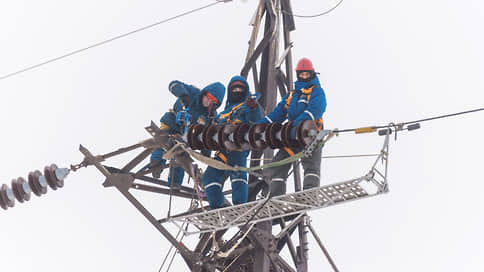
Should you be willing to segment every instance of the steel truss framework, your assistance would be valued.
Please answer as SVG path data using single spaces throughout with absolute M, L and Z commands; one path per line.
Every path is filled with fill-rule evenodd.
M 382 149 L 367 174 L 354 179 L 275 197 L 262 199 L 235 206 L 209 211 L 199 212 L 204 208 L 194 209 L 183 214 L 161 219 L 157 219 L 130 193 L 133 189 L 177 196 L 190 199 L 197 193 L 193 188 L 183 187 L 179 192 L 167 189 L 168 182 L 148 177 L 150 170 L 134 173 L 130 171 L 140 164 L 153 150 L 153 145 L 160 141 L 160 136 L 155 133 L 152 138 L 135 145 L 112 152 L 105 155 L 95 156 L 82 145 L 79 150 L 85 155 L 84 166 L 93 165 L 107 178 L 103 184 L 106 187 L 115 187 L 129 200 L 178 251 L 193 271 L 262 271 L 253 267 L 257 263 L 256 255 L 260 248 L 269 261 L 269 271 L 301 271 L 298 265 L 302 247 L 295 249 L 291 239 L 291 234 L 302 225 L 304 229 L 308 228 L 336 272 L 336 267 L 311 225 L 307 212 L 313 210 L 377 195 L 388 192 L 387 173 L 389 145 L 389 135 L 386 135 Z M 187 235 L 200 234 L 200 241 L 194 250 L 190 250 L 178 241 L 163 225 L 170 222 L 176 225 Z M 142 147 L 144 150 L 121 169 L 101 165 L 103 160 Z M 291 267 L 278 253 L 287 245 L 297 270 Z M 227 229 L 237 227 L 244 236 L 236 235 L 227 242 L 221 240 Z M 314 141 L 320 141 L 332 131 L 320 131 Z M 271 230 L 273 224 L 279 224 L 282 230 L 274 236 Z M 189 231 L 182 226 L 186 223 L 195 226 L 199 231 Z M 215 255 L 213 249 L 215 243 L 219 248 Z M 149 185 L 134 182 L 136 180 L 153 184 Z M 195 179 L 200 177 L 191 172 Z M 234 270 L 224 270 L 231 266 Z M 310 145 L 305 149 L 311 149 Z
M 214 210 L 205 212 L 170 217 L 163 221 L 172 223 L 187 235 L 218 231 L 234 227 L 239 227 L 247 224 L 248 220 L 252 224 L 295 215 L 299 216 L 313 210 L 324 208 L 333 205 L 364 198 L 378 195 L 388 191 L 386 172 L 387 174 L 388 141 L 387 136 L 380 153 L 368 173 L 360 177 L 353 179 L 320 187 L 265 199 L 262 199 L 244 204 Z M 182 226 L 187 222 L 200 229 L 197 231 L 189 231 Z
M 80 146 L 80 151 L 86 156 L 82 164 L 73 167 L 74 171 L 82 166 L 93 165 L 106 177 L 104 187 L 114 187 L 173 245 L 192 271 L 308 271 L 307 260 L 308 243 L 307 234 L 309 229 L 334 270 L 338 270 L 311 225 L 307 212 L 316 209 L 377 195 L 388 191 L 386 176 L 388 153 L 388 134 L 380 155 L 367 174 L 355 179 L 308 190 L 301 191 L 300 169 L 297 163 L 293 163 L 293 174 L 296 192 L 268 199 L 256 200 L 258 194 L 267 187 L 268 181 L 258 176 L 250 175 L 249 180 L 249 203 L 242 205 L 201 213 L 202 208 L 194 209 L 183 214 L 163 219 L 157 219 L 131 194 L 130 190 L 141 190 L 190 199 L 197 193 L 196 189 L 183 186 L 179 192 L 170 190 L 166 181 L 147 177 L 155 169 L 132 172 L 156 148 L 161 147 L 169 150 L 174 144 L 168 137 L 157 132 L 155 127 L 151 126 L 147 128 L 152 138 L 131 146 L 103 155 L 95 156 L 85 147 Z M 250 71 L 254 87 L 261 95 L 260 103 L 266 113 L 270 112 L 275 106 L 277 101 L 277 89 L 282 97 L 292 88 L 292 61 L 290 32 L 295 29 L 290 0 L 260 0 L 255 14 L 251 23 L 253 28 L 245 63 L 240 74 L 247 78 Z M 188 249 L 165 228 L 163 224 L 172 223 L 180 224 L 186 220 L 199 229 L 195 233 L 200 233 L 199 242 L 193 250 Z M 105 159 L 140 148 L 144 150 L 120 169 L 101 164 Z M 169 163 L 180 165 L 195 180 L 199 179 L 200 173 L 191 158 L 179 153 Z M 272 158 L 273 151 L 267 149 L 263 152 L 253 151 L 251 157 L 255 159 L 262 157 Z M 278 254 L 286 247 L 289 251 L 293 262 L 292 266 Z M 241 231 L 227 240 L 224 235 L 229 227 L 237 227 Z M 279 224 L 281 231 L 275 235 L 271 232 L 273 224 Z M 292 235 L 297 230 L 300 245 L 293 244 Z M 281 30 L 283 35 L 283 53 L 279 56 L 280 38 Z M 260 160 L 251 160 L 250 167 L 260 165 Z M 263 26 L 264 34 L 258 43 L 258 33 Z M 215 244 L 218 249 L 213 251 Z

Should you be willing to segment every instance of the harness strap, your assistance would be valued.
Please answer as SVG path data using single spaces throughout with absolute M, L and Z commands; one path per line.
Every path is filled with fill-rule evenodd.
M 301 89 L 302 94 L 306 96 L 306 99 L 308 103 L 313 90 L 313 89 L 317 86 L 313 85 L 306 89 Z M 294 92 L 294 90 L 291 90 L 288 97 L 287 96 L 285 108 L 288 109 L 290 104 L 291 103 Z M 289 114 L 286 114 L 286 118 L 287 116 Z
M 217 121 L 219 121 L 221 119 L 227 118 L 228 116 L 228 120 L 226 121 L 230 121 L 230 116 L 246 103 L 245 101 L 233 107 L 230 112 L 223 114 L 220 115 Z
M 316 86 L 314 85 L 310 86 L 309 88 L 305 89 L 304 88 L 302 89 L 301 90 L 302 93 L 305 94 L 311 94 L 313 90 Z
M 286 147 L 284 147 L 284 149 L 290 156 L 294 156 L 295 154 L 290 148 Z
M 293 93 L 294 95 L 294 90 L 291 90 L 288 97 L 286 99 L 286 103 L 285 108 L 288 109 L 292 99 Z
M 315 120 L 316 125 L 317 129 L 318 130 L 319 130 L 323 129 L 324 125 L 323 120 L 322 118 L 317 119 L 319 120 Z
M 307 103 L 308 102 L 309 102 L 313 89 L 317 86 L 313 85 L 306 89 L 301 89 L 302 94 L 306 96 Z M 287 99 L 286 98 L 286 103 L 285 108 L 288 109 L 292 99 L 293 93 L 294 95 L 294 90 L 291 90 L 291 91 Z M 321 118 L 317 119 L 319 120 L 315 120 L 316 126 L 318 130 L 321 130 L 323 127 L 323 119 Z M 294 155 L 290 153 L 288 152 L 290 151 L 286 150 L 291 156 Z M 287 112 L 286 117 L 288 117 L 288 113 Z
M 217 151 L 215 155 L 219 157 L 224 163 L 227 163 L 228 159 L 227 161 L 227 157 L 222 153 L 223 152 Z

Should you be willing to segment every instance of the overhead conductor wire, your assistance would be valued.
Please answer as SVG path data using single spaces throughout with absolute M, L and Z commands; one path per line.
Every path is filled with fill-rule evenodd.
M 417 120 L 404 122 L 400 123 L 396 123 L 397 126 L 401 126 L 423 122 L 431 121 L 433 120 L 446 118 L 465 114 L 477 112 L 482 111 L 484 110 L 484 108 L 479 108 L 477 109 L 469 110 L 460 112 L 442 115 Z M 333 132 L 337 133 L 350 132 L 356 131 L 360 128 L 352 128 L 348 129 L 334 130 Z M 376 126 L 368 127 L 372 129 L 377 129 L 386 128 L 389 126 L 387 125 L 382 125 L 380 126 Z
M 217 4 L 231 1 L 233 0 L 216 0 L 215 2 L 190 10 L 168 18 L 151 24 L 131 31 L 108 39 L 77 50 L 72 51 L 68 53 L 45 61 L 22 69 L 2 76 L 0 76 L 0 80 L 2 80 L 36 68 L 68 57 L 82 52 L 108 43 L 125 37 L 134 34 L 154 27 L 173 20 L 213 6 Z
M 297 15 L 292 13 L 285 10 L 282 10 L 283 13 L 296 17 L 303 18 L 313 18 L 325 15 L 331 12 L 337 8 L 343 1 L 344 0 L 340 0 L 337 4 L 328 10 L 324 11 L 324 12 L 312 15 Z

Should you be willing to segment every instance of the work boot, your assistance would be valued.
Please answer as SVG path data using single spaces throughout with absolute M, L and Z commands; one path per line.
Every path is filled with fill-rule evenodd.
M 231 204 L 230 201 L 225 198 L 224 197 L 224 202 L 221 207 L 223 208 L 227 207 L 232 206 L 232 202 Z
M 319 175 L 312 173 L 307 173 L 306 175 L 305 173 L 303 184 L 303 190 L 305 190 L 318 187 L 320 186 L 320 179 Z
M 285 194 L 286 192 L 286 180 L 285 180 L 281 178 L 273 178 L 269 186 L 270 188 L 269 187 L 270 196 L 273 197 Z
M 222 208 L 224 208 L 232 206 L 232 204 L 226 199 L 224 199 L 224 201 L 221 206 L 214 208 L 210 208 L 210 210 L 214 210 Z

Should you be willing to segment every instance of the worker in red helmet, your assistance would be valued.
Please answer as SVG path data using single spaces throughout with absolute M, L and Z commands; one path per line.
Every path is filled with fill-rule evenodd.
M 298 81 L 303 82 L 309 82 L 314 79 L 315 75 L 315 70 L 311 61 L 307 58 L 303 58 L 298 61 L 296 68 L 297 79 Z M 296 80 L 296 83 L 297 85 L 297 81 Z
M 323 125 L 322 116 L 326 109 L 326 100 L 324 91 L 321 86 L 313 65 L 311 61 L 307 58 L 303 58 L 298 61 L 296 68 L 297 79 L 293 90 L 286 94 L 277 105 L 274 110 L 257 123 L 264 123 L 283 122 L 287 120 L 292 123 L 292 125 L 295 129 L 302 121 L 309 120 L 313 120 L 318 129 L 322 129 Z M 321 148 L 313 151 L 310 157 L 302 157 L 301 161 L 304 171 L 303 190 L 320 186 L 320 179 Z M 286 190 L 286 180 L 292 164 L 285 164 L 277 167 L 270 168 L 269 172 L 271 178 L 270 189 L 270 195 L 273 196 L 285 194 Z M 301 148 L 292 148 L 284 147 L 278 151 L 273 159 L 273 162 L 279 161 L 291 156 L 301 151 Z

